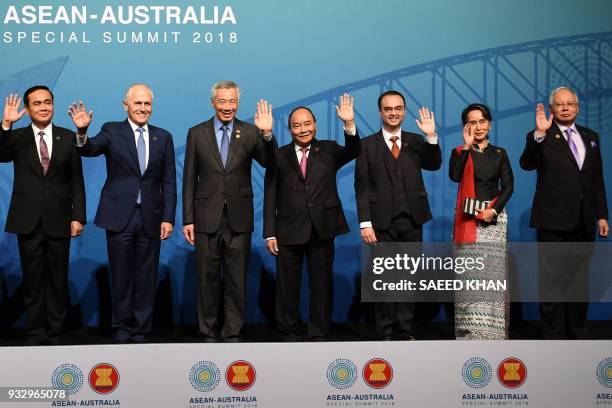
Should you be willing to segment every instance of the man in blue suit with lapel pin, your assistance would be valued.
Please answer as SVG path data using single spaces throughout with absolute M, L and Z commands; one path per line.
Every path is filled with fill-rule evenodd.
M 151 329 L 161 241 L 167 239 L 172 234 L 177 199 L 174 148 L 171 134 L 165 130 L 148 124 L 152 112 L 153 94 L 150 88 L 143 84 L 134 84 L 128 88 L 123 104 L 128 116 L 126 121 L 105 123 L 97 136 L 88 139 L 87 131 L 92 115 L 81 102 L 70 107 L 69 113 L 77 129 L 77 148 L 82 156 L 91 157 L 106 155 L 107 178 L 103 187 L 95 220 L 97 226 L 106 229 L 107 245 L 113 297 L 113 337 L 116 342 L 145 342 Z

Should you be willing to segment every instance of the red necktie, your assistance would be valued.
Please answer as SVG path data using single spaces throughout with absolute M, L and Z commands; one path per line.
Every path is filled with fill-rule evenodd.
M 49 160 L 50 162 L 48 148 L 43 136 L 46 134 L 42 131 L 41 130 L 38 134 L 40 138 L 39 145 L 39 149 L 41 165 L 43 170 L 43 174 L 46 174 L 47 171 L 49 166 Z
M 400 151 L 400 150 L 396 143 L 399 138 L 398 136 L 392 136 L 390 139 L 393 145 L 391 151 L 394 158 L 397 159 L 399 155 Z

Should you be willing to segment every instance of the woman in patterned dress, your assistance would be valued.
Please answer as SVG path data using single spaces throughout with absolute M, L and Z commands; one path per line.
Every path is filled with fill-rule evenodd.
M 470 244 L 459 246 L 457 256 L 486 256 L 486 268 L 464 273 L 462 279 L 495 280 L 504 280 L 506 276 L 506 256 L 507 216 L 504 208 L 513 192 L 513 174 L 505 149 L 490 144 L 488 135 L 491 127 L 492 119 L 489 108 L 482 104 L 472 104 L 463 110 L 462 115 L 464 144 L 453 150 L 450 161 L 449 175 L 452 180 L 459 183 L 453 234 L 454 244 Z M 505 291 L 486 291 L 460 291 L 456 293 L 455 314 L 455 331 L 457 339 L 506 339 L 508 331 L 508 307 Z M 464 205 L 466 199 L 475 199 L 487 206 L 473 215 L 465 212 Z

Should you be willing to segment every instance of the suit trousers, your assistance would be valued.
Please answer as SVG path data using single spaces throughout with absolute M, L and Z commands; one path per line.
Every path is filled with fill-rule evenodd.
M 24 301 L 27 319 L 27 332 L 29 336 L 35 337 L 58 336 L 63 333 L 65 319 L 70 305 L 68 285 L 68 274 L 70 243 L 70 238 L 55 238 L 46 236 L 40 221 L 33 231 L 27 234 L 18 234 L 18 245 L 22 269 L 24 293 Z
M 394 330 L 398 336 L 410 336 L 413 334 L 414 306 L 414 302 L 379 302 L 375 304 L 375 310 L 376 330 L 379 336 L 385 337 L 391 335 Z M 422 226 L 416 224 L 410 215 L 406 214 L 400 214 L 392 219 L 388 228 L 384 230 L 375 230 L 376 238 L 379 243 L 390 242 L 422 242 Z
M 296 245 L 280 245 L 276 261 L 277 271 L 276 315 L 278 327 L 283 334 L 301 336 L 301 322 L 299 309 L 303 262 L 306 257 L 308 270 L 310 291 L 308 338 L 324 338 L 328 336 L 330 329 L 332 286 L 332 273 L 335 250 L 334 239 L 320 239 L 313 224 L 311 231 L 311 238 L 307 243 Z
M 196 233 L 196 248 L 198 273 L 197 310 L 200 333 L 211 339 L 226 339 L 239 338 L 245 320 L 246 298 L 246 273 L 248 268 L 251 245 L 251 233 L 237 233 L 232 230 L 228 220 L 227 209 L 225 205 L 218 230 L 213 233 Z M 218 321 L 221 298 L 223 303 L 223 326 L 220 330 Z
M 571 254 L 564 256 L 555 251 L 555 256 L 547 256 L 547 249 L 539 248 L 539 278 L 540 292 L 561 299 L 569 287 L 573 298 L 588 299 L 588 269 L 591 257 L 593 251 L 583 250 L 579 255 Z M 544 301 L 539 303 L 542 336 L 547 339 L 586 339 L 588 335 L 587 327 L 588 301 L 581 301 L 564 302 L 560 301 Z M 557 242 L 593 242 L 595 238 L 594 229 L 586 227 L 582 222 L 572 231 L 557 231 L 541 229 L 537 230 L 537 241 L 546 243 Z M 571 277 L 565 273 L 568 269 L 572 270 Z M 559 293 L 550 293 L 556 289 Z M 556 287 L 551 289 L 551 283 Z
M 159 264 L 160 242 L 159 237 L 150 238 L 144 232 L 142 216 L 140 208 L 136 206 L 126 228 L 120 232 L 106 231 L 107 245 L 113 297 L 113 319 L 114 339 L 118 341 L 126 341 L 130 339 L 137 341 L 151 331 L 152 325 L 154 302 Z

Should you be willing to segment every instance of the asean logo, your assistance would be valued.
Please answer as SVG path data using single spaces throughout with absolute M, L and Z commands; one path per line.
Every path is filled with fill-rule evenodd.
M 72 364 L 62 364 L 54 370 L 51 380 L 54 389 L 63 390 L 65 391 L 67 395 L 74 395 L 80 390 L 83 384 L 83 374 L 80 368 Z
M 483 358 L 477 357 L 473 357 L 465 362 L 462 369 L 462 375 L 463 379 L 467 385 L 475 389 L 485 387 L 490 381 L 492 377 L 492 369 L 488 361 Z
M 376 358 L 369 361 L 364 365 L 362 374 L 364 380 L 368 386 L 377 389 L 381 389 L 389 385 L 393 377 L 393 370 L 390 364 L 385 359 Z
M 525 364 L 521 360 L 511 357 L 503 360 L 499 365 L 497 371 L 498 381 L 505 387 L 514 389 L 519 387 L 524 384 L 527 376 L 527 370 Z
M 200 361 L 192 367 L 189 376 L 192 387 L 201 392 L 209 392 L 215 389 L 218 385 L 220 381 L 220 370 L 212 361 Z
M 108 394 L 114 391 L 119 384 L 119 379 L 120 379 L 118 371 L 115 367 L 107 363 L 100 363 L 92 368 L 89 374 L 89 385 L 96 393 L 103 394 Z
M 357 369 L 354 363 L 347 359 L 335 359 L 328 367 L 326 375 L 330 385 L 338 389 L 347 389 L 353 386 L 357 379 Z
M 245 391 L 249 389 L 254 385 L 256 378 L 256 372 L 254 367 L 251 363 L 242 360 L 238 360 L 229 365 L 226 371 L 226 381 L 229 387 L 237 391 Z
M 598 366 L 596 370 L 596 375 L 599 382 L 604 386 L 608 388 L 612 388 L 612 358 L 608 357 L 601 361 Z

